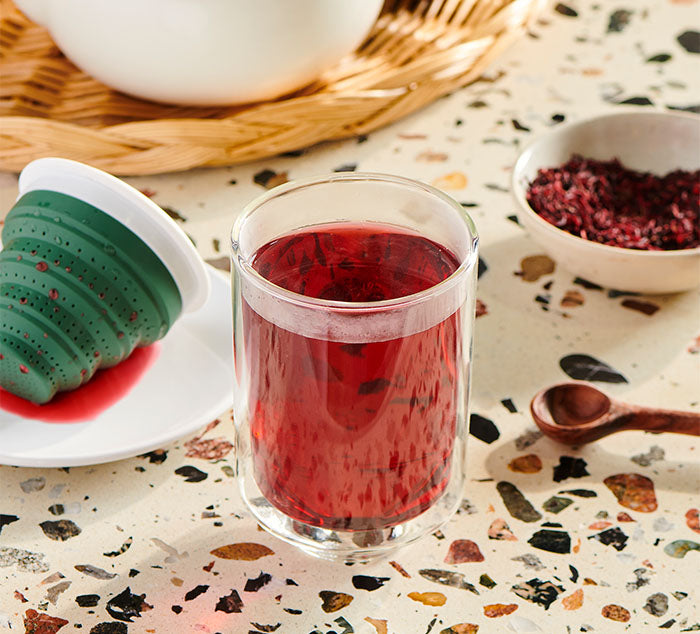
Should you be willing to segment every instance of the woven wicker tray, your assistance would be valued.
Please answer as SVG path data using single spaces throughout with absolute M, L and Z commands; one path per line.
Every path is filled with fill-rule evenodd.
M 381 14 L 364 44 L 344 63 L 326 73 L 319 81 L 283 99 L 241 107 L 205 108 L 169 106 L 136 99 L 110 89 L 84 73 L 64 58 L 45 30 L 28 20 L 9 0 L 0 0 L 0 170 L 19 171 L 32 159 L 56 155 L 80 160 L 119 175 L 155 174 L 203 166 L 229 165 L 306 147 L 318 142 L 366 133 L 395 120 L 476 79 L 493 58 L 524 31 L 548 0 L 387 0 Z

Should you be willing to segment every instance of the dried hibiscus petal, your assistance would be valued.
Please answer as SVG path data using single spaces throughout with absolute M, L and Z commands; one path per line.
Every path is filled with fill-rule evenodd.
M 555 226 L 581 238 L 607 245 L 640 250 L 674 250 L 700 247 L 700 170 L 690 171 L 676 170 L 662 176 L 632 170 L 623 166 L 618 159 L 600 161 L 575 155 L 561 167 L 540 169 L 535 179 L 530 185 L 526 196 L 529 204 L 536 213 Z

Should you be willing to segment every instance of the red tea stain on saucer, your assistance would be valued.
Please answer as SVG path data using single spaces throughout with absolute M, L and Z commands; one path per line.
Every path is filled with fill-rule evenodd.
M 155 361 L 161 348 L 157 343 L 146 347 L 136 348 L 129 357 L 114 367 L 98 371 L 89 382 L 75 390 L 58 393 L 51 401 L 42 405 L 23 399 L 0 388 L 0 409 L 24 418 L 38 420 L 49 423 L 78 423 L 93 419 L 125 397 L 138 382 Z

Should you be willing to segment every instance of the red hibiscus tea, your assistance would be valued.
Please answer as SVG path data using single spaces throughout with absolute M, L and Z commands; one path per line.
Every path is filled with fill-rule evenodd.
M 381 341 L 332 341 L 305 336 L 270 323 L 244 302 L 243 315 L 250 377 L 251 429 L 255 479 L 267 500 L 288 516 L 315 526 L 336 529 L 384 528 L 416 516 L 429 507 L 444 488 L 449 472 L 454 437 L 457 378 L 455 372 L 458 320 L 455 314 L 422 332 Z M 255 255 L 252 267 L 268 280 L 290 291 L 315 298 L 348 302 L 369 302 L 393 299 L 423 291 L 448 278 L 459 266 L 454 255 L 431 240 L 387 226 L 339 224 L 293 233 L 265 245 Z
M 344 185 L 345 205 L 334 198 L 333 207 L 343 207 L 336 215 L 325 213 L 311 195 L 312 211 L 303 211 L 303 198 L 309 198 L 308 186 L 286 185 L 277 200 L 270 191 L 234 228 L 234 337 L 237 380 L 234 413 L 238 430 L 238 464 L 243 498 L 264 527 L 320 556 L 352 558 L 354 550 L 369 554 L 412 540 L 443 523 L 461 500 L 464 468 L 476 240 L 471 225 L 457 205 L 428 187 L 401 179 L 368 175 L 341 175 L 314 186 Z M 379 206 L 378 187 L 398 186 L 401 193 L 392 211 L 365 218 L 367 204 Z M 357 188 L 368 187 L 365 198 L 354 200 L 348 181 Z M 419 196 L 438 198 L 429 209 L 413 200 Z

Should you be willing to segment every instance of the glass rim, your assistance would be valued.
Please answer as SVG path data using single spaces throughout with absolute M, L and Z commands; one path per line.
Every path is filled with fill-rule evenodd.
M 311 308 L 324 308 L 351 313 L 359 313 L 407 306 L 422 302 L 455 286 L 463 279 L 476 264 L 477 248 L 479 239 L 476 227 L 471 217 L 460 204 L 451 197 L 435 187 L 414 179 L 378 172 L 343 172 L 326 175 L 296 179 L 275 187 L 256 197 L 244 206 L 231 231 L 231 244 L 233 265 L 248 280 L 264 292 L 274 296 L 283 301 Z M 351 182 L 353 181 L 369 181 L 395 184 L 421 191 L 437 198 L 455 210 L 465 226 L 470 237 L 468 241 L 468 252 L 455 271 L 443 280 L 421 291 L 395 298 L 377 301 L 357 302 L 315 298 L 291 291 L 269 281 L 254 269 L 248 261 L 241 257 L 238 237 L 246 220 L 258 209 L 270 200 L 285 194 L 315 185 L 336 182 Z

